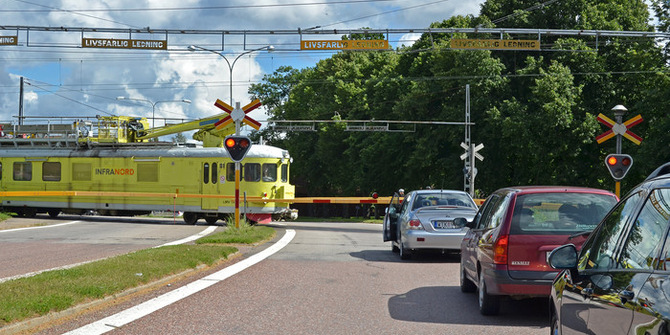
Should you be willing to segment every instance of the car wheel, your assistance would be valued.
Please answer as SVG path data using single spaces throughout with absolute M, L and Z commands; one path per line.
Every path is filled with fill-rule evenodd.
M 465 269 L 463 267 L 462 262 L 461 260 L 460 271 L 460 286 L 461 292 L 466 293 L 472 293 L 476 291 L 477 287 L 472 281 L 468 279 L 465 273 Z
M 478 298 L 480 313 L 483 315 L 497 315 L 499 311 L 500 300 L 499 296 L 492 295 L 488 294 L 483 274 L 480 274 L 479 279 L 479 291 Z
M 401 241 L 399 249 L 400 258 L 403 260 L 409 260 L 411 257 L 411 252 L 407 249 L 405 248 L 403 243 Z
M 556 310 L 555 311 L 552 307 L 551 325 L 551 329 L 550 334 L 553 335 L 559 335 L 559 322 Z
M 394 253 L 398 253 L 400 250 L 397 245 L 393 242 L 391 242 L 391 251 Z
M 205 220 L 209 225 L 213 225 L 218 221 L 218 217 L 206 217 Z

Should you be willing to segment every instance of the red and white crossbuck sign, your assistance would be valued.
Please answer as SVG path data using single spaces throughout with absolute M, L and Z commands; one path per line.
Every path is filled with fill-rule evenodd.
M 219 99 L 218 98 L 214 105 L 219 108 L 228 113 L 229 115 L 218 121 L 215 124 L 216 129 L 219 130 L 225 127 L 234 121 L 236 122 L 240 121 L 248 125 L 257 130 L 259 130 L 261 126 L 261 123 L 246 115 L 253 110 L 261 106 L 260 100 L 256 99 L 247 105 L 241 108 L 234 108 Z
M 596 137 L 597 144 L 599 144 L 617 135 L 620 135 L 628 139 L 637 145 L 639 145 L 643 139 L 634 133 L 630 131 L 630 128 L 642 122 L 643 120 L 640 114 L 622 123 L 617 123 L 611 119 L 601 113 L 597 116 L 597 120 L 603 124 L 611 128 L 611 129 L 600 135 Z

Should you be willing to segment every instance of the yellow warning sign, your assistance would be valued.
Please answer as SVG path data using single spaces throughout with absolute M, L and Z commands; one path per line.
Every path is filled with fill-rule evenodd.
M 87 38 L 82 38 L 82 47 L 87 48 L 103 48 L 126 49 L 134 49 L 157 50 L 167 50 L 167 40 L 142 40 L 120 39 Z
M 303 40 L 301 43 L 301 50 L 381 50 L 388 49 L 389 45 L 387 40 Z
M 16 36 L 0 36 L 0 45 L 18 45 L 18 37 Z
M 502 50 L 540 50 L 540 40 L 496 40 L 474 39 L 452 39 L 449 46 L 453 49 L 479 49 Z

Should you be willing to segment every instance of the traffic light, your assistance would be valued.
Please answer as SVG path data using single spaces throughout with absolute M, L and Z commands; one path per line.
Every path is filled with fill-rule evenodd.
M 633 160 L 631 156 L 626 154 L 609 154 L 605 160 L 605 164 L 615 181 L 619 181 L 623 179 L 632 165 L 633 164 Z
M 249 138 L 245 136 L 238 136 L 232 135 L 225 138 L 224 142 L 224 146 L 233 161 L 238 162 L 242 160 L 245 157 L 251 146 L 251 142 Z

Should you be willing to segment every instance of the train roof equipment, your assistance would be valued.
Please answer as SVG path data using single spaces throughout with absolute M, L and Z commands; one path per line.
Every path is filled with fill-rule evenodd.
M 156 127 L 151 127 L 147 119 L 143 117 L 121 116 L 101 116 L 81 118 L 53 117 L 37 117 L 23 118 L 34 122 L 27 124 L 20 122 L 0 123 L 0 147 L 13 147 L 17 148 L 26 147 L 45 146 L 59 148 L 94 147 L 146 146 L 166 145 L 166 142 L 151 141 L 159 137 L 193 130 L 197 130 L 192 137 L 196 140 L 202 141 L 204 147 L 223 147 L 223 141 L 226 136 L 235 133 L 234 125 L 216 129 L 215 122 L 228 115 L 223 113 L 201 119 Z

